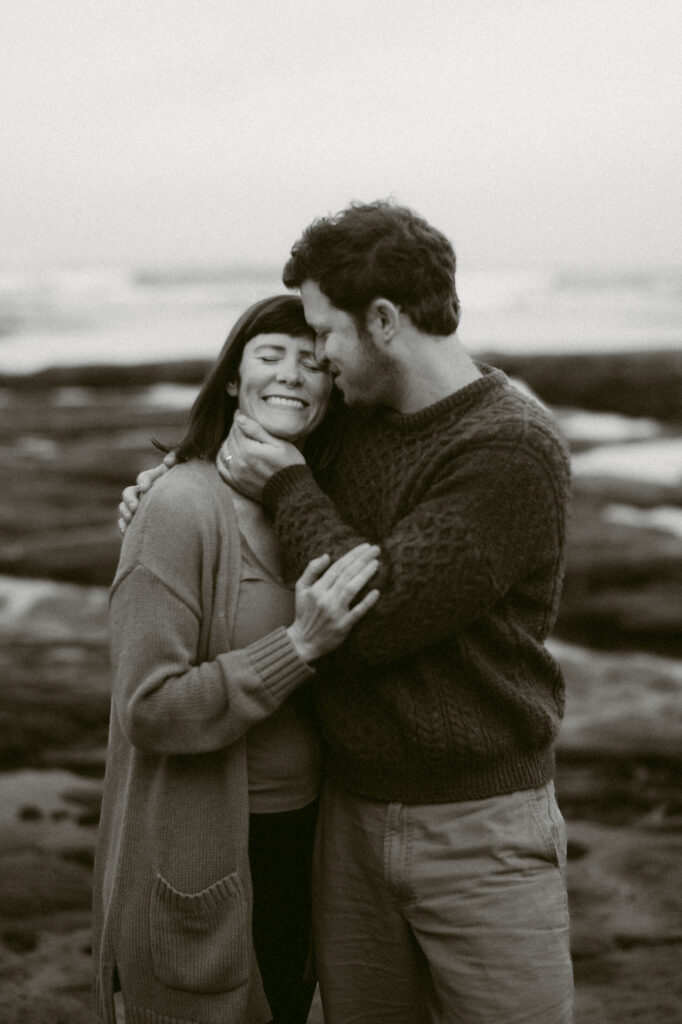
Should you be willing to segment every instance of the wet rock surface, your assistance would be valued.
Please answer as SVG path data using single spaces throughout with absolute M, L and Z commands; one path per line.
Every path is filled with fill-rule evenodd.
M 0 408 L 0 756 L 0 1023 L 5 1024 L 79 1024 L 90 1020 L 90 886 L 107 736 L 110 675 L 107 647 L 107 589 L 118 557 L 119 537 L 115 522 L 120 491 L 144 467 L 159 461 L 149 437 L 170 441 L 179 435 L 192 395 L 150 403 L 143 384 L 160 378 L 149 372 L 145 380 L 95 382 L 73 377 L 3 392 Z M 567 709 L 558 750 L 557 790 L 569 827 L 568 885 L 576 979 L 578 1024 L 669 1024 L 678 1019 L 682 998 L 679 964 L 682 940 L 682 799 L 679 783 L 682 747 L 682 538 L 673 531 L 608 516 L 611 507 L 682 509 L 682 480 L 646 484 L 595 474 L 577 477 L 570 527 L 568 568 L 561 616 L 552 645 L 567 677 Z M 197 367 L 186 368 L 172 382 L 195 383 Z M 669 418 L 664 429 L 674 436 L 677 428 Z M 322 1020 L 318 1003 L 310 1020 Z
M 674 1021 L 668 1013 L 680 994 L 677 968 L 682 937 L 682 800 L 678 783 L 682 745 L 682 721 L 673 712 L 682 697 L 682 666 L 676 660 L 648 655 L 607 654 L 554 641 L 553 646 L 567 677 L 567 712 L 559 749 L 558 794 L 568 822 L 569 846 L 568 880 L 580 1021 Z M 106 589 L 0 578 L 0 607 L 14 609 L 10 624 L 6 613 L 0 619 L 2 641 L 20 636 L 23 652 L 31 637 L 52 649 L 52 659 L 43 659 L 32 674 L 31 687 L 3 686 L 0 710 L 21 725 L 20 738 L 8 748 L 4 729 L 0 784 L 0 976 L 9 983 L 0 987 L 0 1021 L 34 1021 L 20 1008 L 31 1006 L 37 1020 L 87 1021 L 84 1011 L 89 998 L 89 906 L 95 836 L 102 782 L 108 709 L 106 662 Z M 70 686 L 63 687 L 60 652 L 77 650 L 81 644 L 86 653 L 82 659 L 68 657 Z M 23 658 L 18 659 L 16 679 L 27 679 Z M 4 664 L 5 680 L 13 681 L 11 658 Z M 652 1016 L 643 1015 L 651 998 Z M 659 981 L 650 992 L 652 976 Z
M 48 387 L 40 373 L 17 389 L 0 389 L 0 571 L 19 576 L 48 578 L 108 586 L 118 560 L 119 542 L 115 512 L 123 487 L 133 482 L 140 469 L 156 464 L 162 456 L 150 444 L 153 437 L 169 445 L 180 436 L 193 394 L 187 379 L 204 364 L 178 364 L 176 382 L 152 400 L 143 384 L 105 388 L 106 368 L 91 369 L 98 387 L 84 386 L 90 379 L 86 368 L 59 371 L 71 383 L 66 387 Z M 617 647 L 650 649 L 682 657 L 682 543 L 680 533 L 672 533 L 653 521 L 649 525 L 613 519 L 613 508 L 682 510 L 682 401 L 678 420 L 660 421 L 662 436 L 680 442 L 680 473 L 677 479 L 651 483 L 592 471 L 575 477 L 570 521 L 567 570 L 557 635 L 607 649 Z M 172 377 L 172 364 L 158 370 L 163 380 Z M 138 368 L 141 382 L 149 379 L 149 367 Z M 583 452 L 590 442 L 582 439 L 573 448 Z M 610 405 L 617 405 L 618 390 L 614 388 Z M 543 358 L 527 364 L 545 366 Z M 675 389 L 668 378 L 666 394 Z M 568 423 L 570 410 L 561 407 Z M 609 397 L 600 392 L 609 409 Z

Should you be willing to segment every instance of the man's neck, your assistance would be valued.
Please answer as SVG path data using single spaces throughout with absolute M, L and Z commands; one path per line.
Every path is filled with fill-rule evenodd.
M 422 338 L 423 349 L 413 348 L 412 353 L 419 352 L 419 358 L 412 356 L 403 360 L 400 391 L 393 406 L 398 412 L 407 414 L 419 411 L 438 402 L 465 387 L 482 376 L 481 372 L 454 336 L 443 338 Z

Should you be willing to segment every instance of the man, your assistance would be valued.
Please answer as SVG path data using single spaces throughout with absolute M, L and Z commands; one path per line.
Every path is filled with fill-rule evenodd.
M 543 644 L 559 608 L 569 477 L 567 455 L 548 414 L 492 368 L 474 363 L 459 343 L 454 250 L 444 236 L 407 208 L 377 201 L 312 223 L 293 248 L 282 278 L 288 287 L 299 288 L 307 319 L 316 332 L 318 359 L 329 364 L 349 411 L 348 424 L 324 481 L 314 480 L 299 451 L 242 417 L 219 459 L 222 474 L 241 490 L 262 500 L 275 522 L 288 575 L 294 579 L 312 557 L 327 551 L 333 558 L 365 539 L 381 545 L 381 566 L 372 584 L 382 595 L 338 651 L 318 664 L 315 699 L 323 737 L 327 779 L 318 829 L 314 892 L 315 946 L 326 1024 L 435 1022 L 559 1024 L 571 1020 L 572 987 L 565 884 L 565 831 L 552 788 L 554 742 L 564 708 L 562 674 Z

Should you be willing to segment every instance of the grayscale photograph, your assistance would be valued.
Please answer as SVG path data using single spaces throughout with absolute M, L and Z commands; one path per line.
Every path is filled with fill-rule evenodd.
M 0 0 L 0 1024 L 676 1024 L 682 1014 L 682 151 L 682 7 L 677 0 L 420 0 L 135 0 Z

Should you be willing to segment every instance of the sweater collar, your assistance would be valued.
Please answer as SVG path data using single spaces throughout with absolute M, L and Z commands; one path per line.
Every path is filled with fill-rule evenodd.
M 500 370 L 484 363 L 476 362 L 482 376 L 448 396 L 431 405 L 412 413 L 400 413 L 393 410 L 383 409 L 380 414 L 386 423 L 399 430 L 409 431 L 419 429 L 432 424 L 442 416 L 455 414 L 461 416 L 473 405 L 481 401 L 486 401 L 498 395 L 509 386 L 507 376 Z

